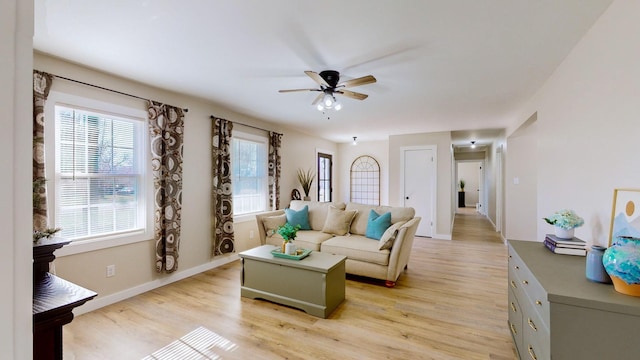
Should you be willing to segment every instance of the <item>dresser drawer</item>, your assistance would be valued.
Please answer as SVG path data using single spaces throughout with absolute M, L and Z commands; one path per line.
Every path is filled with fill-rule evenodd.
M 526 306 L 524 296 L 532 305 L 532 309 L 536 311 L 542 320 L 540 325 L 542 325 L 548 329 L 550 316 L 549 305 L 547 298 L 547 293 L 517 254 L 510 248 L 509 255 L 509 284 L 512 289 L 517 289 L 516 294 L 521 303 L 522 308 Z M 524 294 L 521 298 L 519 294 Z
M 513 289 L 509 289 L 508 294 L 508 309 L 509 313 L 508 318 L 509 331 L 511 332 L 515 344 L 517 349 L 522 349 L 523 329 L 522 327 L 523 323 L 523 315 L 519 304 Z
M 546 359 L 550 359 L 550 339 L 548 327 L 543 326 L 542 322 L 537 312 L 527 308 L 523 308 L 523 319 L 522 331 L 523 335 L 521 353 L 521 358 L 534 360 L 535 359 L 541 360 Z

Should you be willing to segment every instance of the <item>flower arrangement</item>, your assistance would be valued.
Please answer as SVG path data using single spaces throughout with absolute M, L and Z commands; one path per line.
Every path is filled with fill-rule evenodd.
M 564 229 L 568 230 L 582 226 L 585 221 L 572 210 L 562 210 L 554 213 L 551 216 L 543 218 L 547 223 Z
M 284 225 L 279 227 L 276 231 L 283 238 L 285 242 L 288 242 L 294 240 L 296 236 L 297 232 L 300 228 L 300 225 L 292 226 L 289 222 Z

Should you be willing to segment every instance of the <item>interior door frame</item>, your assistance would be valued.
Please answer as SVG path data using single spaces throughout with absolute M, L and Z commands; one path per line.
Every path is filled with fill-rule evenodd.
M 437 168 L 438 170 L 437 161 L 438 158 L 437 153 L 437 145 L 416 145 L 414 146 L 400 146 L 400 183 L 399 204 L 404 207 L 405 203 L 405 152 L 411 150 L 431 150 L 433 153 L 433 160 L 432 165 L 433 169 L 430 193 L 431 201 L 430 207 L 431 219 L 422 219 L 421 222 L 428 221 L 432 238 L 436 236 L 435 228 L 437 223 L 437 215 L 436 211 L 437 195 L 436 188 L 437 190 Z
M 480 160 L 468 159 L 470 160 L 464 159 L 466 160 L 455 160 L 455 173 L 453 181 L 453 185 L 452 189 L 454 189 L 454 194 L 457 193 L 458 185 L 458 179 L 459 175 L 458 170 L 458 165 L 461 163 L 479 163 L 481 168 L 482 178 L 482 189 L 480 189 L 481 196 L 478 197 L 478 201 L 480 204 L 481 209 L 480 214 L 487 216 L 486 206 L 488 198 L 487 195 L 486 174 L 486 170 L 485 166 L 486 164 L 485 160 Z M 477 183 L 480 183 L 479 179 Z M 457 206 L 454 208 L 457 209 Z
M 329 155 L 331 160 L 330 177 L 330 201 L 334 201 L 335 197 L 334 198 L 335 164 L 335 152 L 318 148 L 315 148 L 315 161 L 316 183 L 316 198 L 319 202 L 320 198 L 319 189 L 320 185 L 318 169 L 319 162 L 319 158 L 320 154 Z

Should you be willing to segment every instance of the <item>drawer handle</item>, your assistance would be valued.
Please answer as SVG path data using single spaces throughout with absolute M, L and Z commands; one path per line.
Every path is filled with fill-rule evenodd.
M 537 360 L 537 358 L 535 354 L 534 350 L 530 344 L 528 347 L 528 351 L 529 355 L 532 360 Z
M 536 305 L 542 306 L 542 302 L 540 300 L 536 300 Z
M 537 328 L 531 319 L 532 318 L 528 318 L 528 323 L 531 328 L 535 331 L 537 332 Z
M 527 280 L 523 280 L 522 283 L 526 285 L 528 285 L 529 284 Z
M 516 335 L 517 335 L 517 330 L 516 330 L 514 325 L 512 323 L 508 324 L 510 325 L 510 328 L 513 334 Z
M 510 305 L 513 312 L 517 312 L 517 310 L 513 302 L 511 302 Z
M 515 281 L 512 280 L 511 283 L 512 288 L 517 289 L 517 285 L 516 285 Z

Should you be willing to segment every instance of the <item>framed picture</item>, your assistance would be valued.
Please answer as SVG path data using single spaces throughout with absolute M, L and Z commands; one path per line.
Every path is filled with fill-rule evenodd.
M 640 237 L 640 189 L 615 189 L 614 191 L 610 230 L 609 237 L 609 245 L 610 247 L 614 238 L 620 236 L 625 236 Z

